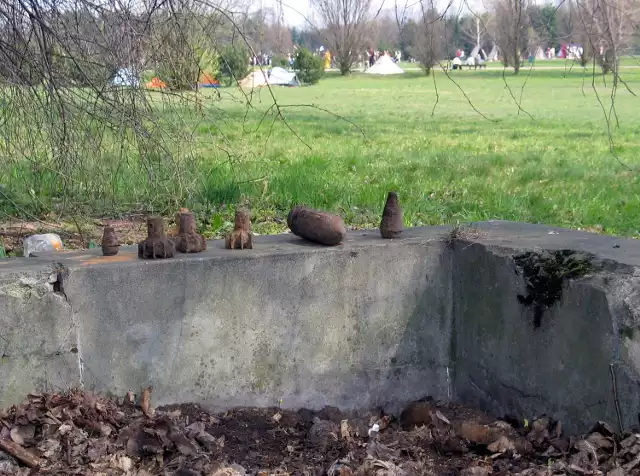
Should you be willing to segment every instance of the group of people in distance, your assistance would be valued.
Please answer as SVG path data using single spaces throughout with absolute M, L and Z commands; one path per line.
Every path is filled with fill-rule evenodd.
M 479 55 L 475 56 L 469 56 L 464 62 L 460 56 L 456 56 L 452 61 L 451 69 L 456 70 L 461 70 L 465 65 L 469 68 L 479 69 L 486 68 L 486 63 L 484 59 Z

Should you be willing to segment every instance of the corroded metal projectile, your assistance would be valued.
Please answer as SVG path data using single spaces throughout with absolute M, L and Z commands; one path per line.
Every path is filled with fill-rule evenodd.
M 163 218 L 158 217 L 152 217 L 147 220 L 147 229 L 148 235 L 147 239 L 138 244 L 138 257 L 144 259 L 161 259 L 174 257 L 175 251 L 175 246 L 172 240 L 165 235 Z
M 197 233 L 196 220 L 194 214 L 188 211 L 181 211 L 178 216 L 179 228 L 178 235 L 173 240 L 177 250 L 181 253 L 197 253 L 206 250 L 206 242 L 204 237 Z
M 105 226 L 102 239 L 102 251 L 104 256 L 112 256 L 116 255 L 119 251 L 120 243 L 114 228 L 110 226 Z
M 401 235 L 404 229 L 403 218 L 403 213 L 400 206 L 397 193 L 392 191 L 388 193 L 388 195 L 383 212 L 380 227 L 381 236 L 386 239 L 397 238 Z
M 302 238 L 312 242 L 328 246 L 333 246 L 341 244 L 346 237 L 346 228 L 341 216 L 315 210 L 302 206 L 297 206 L 292 209 L 287 218 L 287 223 L 292 233 Z
M 253 235 L 251 231 L 251 223 L 249 211 L 242 209 L 236 210 L 235 218 L 234 229 L 227 237 L 225 243 L 226 249 L 253 249 Z

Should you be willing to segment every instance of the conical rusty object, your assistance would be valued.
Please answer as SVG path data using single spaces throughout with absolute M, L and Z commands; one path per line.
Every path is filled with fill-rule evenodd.
M 114 228 L 110 226 L 105 226 L 102 239 L 102 251 L 104 256 L 112 256 L 116 255 L 119 251 L 120 243 Z
M 383 212 L 380 227 L 381 236 L 386 239 L 398 238 L 402 233 L 404 229 L 403 220 L 403 213 L 399 203 L 398 196 L 396 192 L 393 191 L 388 193 L 388 195 Z

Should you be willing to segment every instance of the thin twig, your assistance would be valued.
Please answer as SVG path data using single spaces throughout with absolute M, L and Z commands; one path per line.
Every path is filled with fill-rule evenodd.
M 618 396 L 616 378 L 615 374 L 614 363 L 610 363 L 609 368 L 611 376 L 613 394 L 615 407 L 619 426 L 619 432 L 623 433 L 624 429 L 623 424 Z

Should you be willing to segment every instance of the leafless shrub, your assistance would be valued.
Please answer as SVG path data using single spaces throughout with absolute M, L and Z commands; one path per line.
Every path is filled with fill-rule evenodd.
M 345 75 L 349 73 L 364 49 L 368 33 L 369 23 L 372 18 L 372 0 L 311 0 L 310 3 L 320 16 L 324 29 L 323 31 L 330 51 L 335 55 L 341 74 Z
M 413 56 L 420 64 L 426 75 L 430 75 L 433 67 L 443 58 L 444 50 L 444 22 L 440 13 L 439 13 L 433 0 L 422 0 L 420 3 L 420 20 L 417 26 L 414 46 L 409 50 Z
M 527 10 L 529 5 L 529 0 L 494 0 L 493 7 L 495 16 L 496 32 L 496 42 L 503 54 L 503 62 L 506 67 L 512 67 L 515 75 L 519 72 L 522 60 L 522 51 L 526 49 L 528 45 L 527 36 L 529 26 L 529 22 Z
M 170 0 L 163 2 L 101 2 L 97 0 L 0 0 L 0 160 L 4 165 L 0 171 L 0 200 L 4 212 L 19 215 L 29 214 L 108 211 L 164 211 L 201 192 L 203 182 L 212 179 L 201 172 L 238 161 L 251 150 L 244 147 L 242 137 L 231 146 L 226 136 L 228 130 L 236 131 L 244 126 L 222 113 L 218 105 L 219 94 L 202 93 L 196 86 L 204 64 L 215 65 L 220 43 L 251 43 L 244 33 L 246 14 L 232 9 L 239 5 L 210 4 L 205 0 Z M 168 87 L 164 89 L 149 88 L 144 84 L 157 74 Z M 251 108 L 251 97 L 238 91 L 230 93 Z M 207 128 L 208 135 L 195 135 L 201 125 Z M 123 85 L 113 81 L 118 78 L 129 84 Z

